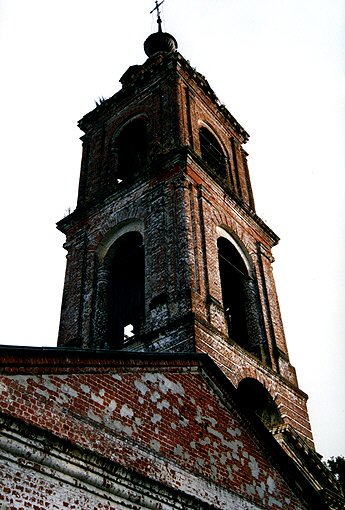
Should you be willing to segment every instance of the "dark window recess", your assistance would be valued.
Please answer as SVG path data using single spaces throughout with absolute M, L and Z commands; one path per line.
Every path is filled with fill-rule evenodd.
M 229 337 L 244 348 L 250 351 L 246 321 L 245 292 L 245 287 L 244 283 L 248 276 L 247 269 L 241 256 L 231 242 L 224 238 L 219 238 L 217 243 L 218 247 L 219 267 L 223 302 L 223 306 L 227 322 Z
M 237 391 L 244 406 L 252 412 L 256 414 L 266 427 L 270 429 L 282 423 L 282 419 L 278 407 L 270 394 L 262 384 L 255 379 L 247 378 L 240 381 Z
M 122 236 L 114 245 L 109 270 L 108 297 L 108 345 L 112 348 L 119 348 L 133 336 L 139 334 L 141 325 L 144 319 L 145 264 L 144 249 L 141 235 L 137 232 L 130 232 Z
M 220 177 L 225 178 L 227 174 L 226 169 L 225 157 L 220 145 L 212 133 L 207 129 L 203 127 L 199 130 L 201 155 L 206 164 L 217 173 Z
M 116 142 L 117 156 L 117 165 L 116 176 L 119 181 L 124 181 L 136 174 L 146 165 L 147 159 L 147 139 L 146 126 L 144 120 L 134 120 L 123 129 L 118 137 Z

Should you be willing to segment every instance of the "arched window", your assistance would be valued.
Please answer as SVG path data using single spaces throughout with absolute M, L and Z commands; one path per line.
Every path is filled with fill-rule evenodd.
M 263 323 L 260 300 L 256 281 L 249 273 L 243 258 L 234 244 L 224 237 L 219 237 L 217 242 L 218 250 L 219 269 L 224 312 L 228 327 L 228 332 L 229 338 L 245 349 L 266 364 L 270 364 L 270 360 L 265 332 Z
M 241 256 L 233 244 L 227 239 L 220 237 L 217 242 L 218 247 L 219 267 L 224 311 L 228 326 L 228 333 L 230 338 L 243 347 L 249 350 L 248 332 L 247 329 L 245 303 L 245 280 L 248 279 L 248 272 L 245 264 Z
M 128 232 L 121 236 L 114 244 L 111 248 L 108 257 L 109 278 L 108 281 L 108 322 L 107 343 L 111 348 L 120 348 L 131 336 L 140 334 L 140 328 L 144 318 L 145 262 L 142 235 L 138 232 Z
M 120 133 L 116 141 L 117 159 L 117 163 L 116 176 L 119 181 L 123 181 L 138 173 L 145 165 L 147 161 L 147 140 L 146 125 L 144 119 L 135 119 L 124 127 Z
M 270 394 L 262 384 L 255 379 L 249 378 L 244 378 L 239 384 L 237 391 L 244 406 L 256 414 L 266 427 L 271 430 L 273 427 L 282 423 L 282 419 L 277 405 Z
M 213 134 L 205 127 L 201 127 L 199 131 L 200 142 L 200 146 L 201 154 L 202 158 L 209 167 L 216 172 L 217 175 L 224 179 L 225 179 L 227 175 L 226 168 L 225 157 L 222 149 L 219 143 Z

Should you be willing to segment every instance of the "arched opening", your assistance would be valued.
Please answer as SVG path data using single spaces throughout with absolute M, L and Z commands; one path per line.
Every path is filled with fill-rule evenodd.
M 263 323 L 260 300 L 256 280 L 250 275 L 246 264 L 242 256 L 234 244 L 224 237 L 219 237 L 217 241 L 219 269 L 223 306 L 225 317 L 227 322 L 229 338 L 253 355 L 265 363 L 270 364 L 266 337 Z
M 249 350 L 249 345 L 246 318 L 245 295 L 245 280 L 248 279 L 248 272 L 245 264 L 241 256 L 233 244 L 227 239 L 220 237 L 217 242 L 218 249 L 219 267 L 223 304 L 224 311 L 227 321 L 229 337 L 243 347 Z
M 140 171 L 147 162 L 147 140 L 146 125 L 144 119 L 135 119 L 123 128 L 116 141 L 117 157 L 117 166 L 116 175 L 119 182 L 126 180 Z
M 226 169 L 226 165 L 224 153 L 219 143 L 213 134 L 205 127 L 201 127 L 199 131 L 200 145 L 201 154 L 202 158 L 209 167 L 216 172 L 217 175 L 222 178 L 225 179 L 227 175 Z
M 255 413 L 267 428 L 270 430 L 274 427 L 282 423 L 281 415 L 277 405 L 271 395 L 261 383 L 255 379 L 250 378 L 246 378 L 239 382 L 238 390 L 237 390 L 241 400 L 245 407 Z
M 140 329 L 144 319 L 145 303 L 144 299 L 145 285 L 145 262 L 143 240 L 140 232 L 128 232 L 121 236 L 112 246 L 108 255 L 108 267 L 109 271 L 107 305 L 108 303 L 108 325 L 107 342 L 110 347 L 115 348 L 120 348 L 124 343 L 128 342 L 131 337 L 140 333 Z

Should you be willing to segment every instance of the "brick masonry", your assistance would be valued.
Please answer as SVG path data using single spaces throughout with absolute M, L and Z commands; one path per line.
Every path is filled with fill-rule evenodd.
M 279 464 L 279 452 L 271 451 L 271 435 L 261 428 L 256 429 L 243 413 L 218 369 L 203 356 L 182 357 L 126 356 L 122 359 L 97 355 L 93 358 L 71 352 L 67 354 L 53 350 L 46 355 L 29 352 L 25 356 L 11 354 L 3 359 L 0 378 L 1 408 L 6 415 L 47 432 L 58 438 L 131 471 L 134 467 L 138 474 L 218 508 L 229 508 L 228 502 L 239 496 L 238 502 L 232 508 L 282 508 L 297 509 L 308 508 L 299 493 L 294 493 L 289 485 L 290 480 Z M 80 489 L 73 477 L 58 486 L 49 479 L 55 471 L 52 441 L 44 441 L 43 454 L 31 453 L 34 449 L 30 439 L 22 440 L 20 465 L 15 469 L 13 459 L 17 450 L 8 436 L 1 436 L 2 447 L 10 453 L 1 459 L 3 485 L 0 495 L 6 509 L 31 508 L 38 510 L 45 508 L 116 508 Z M 49 470 L 43 459 L 49 459 Z

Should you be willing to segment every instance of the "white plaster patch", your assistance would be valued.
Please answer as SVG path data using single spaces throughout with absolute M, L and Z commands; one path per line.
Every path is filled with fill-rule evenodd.
M 258 494 L 261 499 L 264 499 L 265 493 L 265 488 L 266 490 L 264 482 L 260 482 L 262 483 L 258 486 L 256 488 Z
M 159 414 L 154 414 L 151 419 L 151 422 L 154 424 L 158 423 L 160 420 L 161 422 L 162 416 Z
M 108 406 L 107 413 L 108 414 L 112 414 L 116 408 L 117 406 L 117 404 L 115 400 L 111 400 Z
M 0 385 L 0 393 L 3 394 L 7 394 L 8 392 L 8 388 L 5 383 L 1 382 Z
M 156 403 L 160 398 L 161 397 L 159 393 L 156 390 L 151 396 L 150 398 L 152 402 Z
M 99 391 L 99 395 L 102 397 L 104 397 L 105 393 L 105 391 L 106 390 L 102 389 Z
M 112 378 L 119 381 L 122 381 L 122 377 L 118 374 L 112 374 Z
M 227 456 L 223 454 L 222 454 L 220 458 L 220 460 L 221 464 L 225 465 L 227 461 Z
M 134 384 L 138 391 L 143 395 L 145 395 L 149 390 L 148 386 L 143 382 L 140 380 L 135 380 Z
M 76 391 L 68 385 L 66 384 L 62 384 L 61 387 L 61 391 L 65 393 L 71 397 L 75 398 L 79 396 L 78 395 L 77 391 Z
M 274 480 L 269 476 L 267 479 L 268 492 L 271 494 L 273 494 L 276 488 Z
M 160 450 L 160 442 L 154 439 L 150 441 L 150 445 L 154 451 L 155 450 L 157 452 L 161 451 Z
M 172 422 L 171 424 L 171 428 L 174 430 L 178 429 L 177 428 L 177 427 L 176 423 Z
M 128 404 L 124 404 L 121 409 L 120 412 L 121 417 L 125 417 L 132 418 L 134 414 L 133 410 L 126 405 Z
M 170 407 L 170 403 L 166 400 L 162 400 L 161 402 L 157 402 L 157 409 L 159 410 L 163 410 L 164 408 L 168 409 Z
M 168 379 L 164 374 L 156 373 L 147 373 L 142 376 L 142 380 L 145 382 L 149 382 L 158 384 L 159 388 L 162 393 L 167 394 L 169 390 L 174 394 L 178 394 L 184 397 L 185 393 L 183 386 L 179 383 L 176 383 Z
M 271 496 L 270 496 L 268 500 L 268 505 L 271 506 L 275 505 L 276 506 L 280 508 L 282 508 L 283 507 L 281 502 L 277 500 Z
M 28 382 L 29 376 L 16 375 L 12 375 L 14 376 L 11 376 L 11 379 L 15 381 L 19 384 L 25 387 L 26 389 L 28 386 Z
M 58 390 L 57 386 L 53 383 L 52 382 L 50 376 L 46 375 L 43 375 L 44 385 L 48 390 L 55 392 Z
M 259 475 L 259 466 L 256 460 L 253 456 L 250 456 L 250 461 L 248 464 L 251 471 L 253 477 L 257 479 L 258 479 Z
M 223 441 L 224 439 L 224 438 L 223 434 L 214 429 L 213 428 L 208 426 L 207 429 L 208 432 Z
M 47 399 L 51 398 L 50 397 L 49 393 L 46 391 L 42 390 L 39 388 L 36 390 L 37 394 L 38 394 L 46 398 Z
M 185 461 L 186 460 L 189 464 L 190 460 L 190 454 L 186 451 L 184 454 Z
M 80 387 L 82 391 L 86 394 L 90 393 L 90 391 L 91 391 L 89 386 L 82 384 L 81 383 Z
M 139 397 L 138 400 L 139 403 L 142 404 L 144 403 L 144 399 L 141 397 Z
M 68 402 L 68 396 L 63 393 L 59 393 L 59 395 L 56 399 L 56 403 L 57 402 L 61 404 L 64 404 Z
M 211 442 L 210 438 L 206 436 L 205 438 L 199 440 L 199 443 L 203 446 L 205 446 L 211 444 Z
M 103 405 L 104 402 L 102 398 L 99 396 L 93 393 L 91 393 L 91 399 L 95 402 L 101 405 Z
M 89 409 L 87 415 L 89 419 L 90 417 L 90 419 L 99 423 L 103 422 L 102 421 L 102 419 L 97 415 L 93 412 L 93 410 Z
M 232 429 L 228 428 L 227 431 L 230 435 L 234 437 L 239 436 L 241 436 L 241 432 L 238 428 L 234 429 Z
M 246 487 L 246 491 L 248 495 L 253 496 L 255 495 L 256 491 L 254 486 L 249 484 L 247 484 Z
M 183 456 L 183 449 L 181 445 L 176 445 L 174 449 L 174 453 L 179 456 Z
M 208 454 L 210 461 L 211 465 L 215 465 L 217 464 L 217 460 L 213 454 L 209 451 Z
M 230 481 L 233 481 L 234 478 L 233 475 L 231 468 L 228 464 L 226 467 L 229 477 Z
M 132 436 L 133 432 L 132 428 L 130 426 L 126 425 L 117 420 L 114 421 L 108 424 L 108 426 L 114 430 L 124 433 L 129 436 Z
M 218 475 L 218 471 L 216 467 L 217 466 L 211 465 L 210 467 L 212 474 L 216 477 Z
M 180 419 L 180 422 L 179 422 L 182 427 L 184 427 L 184 428 L 188 426 L 189 422 L 186 418 L 184 418 L 184 417 Z

